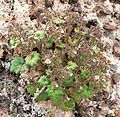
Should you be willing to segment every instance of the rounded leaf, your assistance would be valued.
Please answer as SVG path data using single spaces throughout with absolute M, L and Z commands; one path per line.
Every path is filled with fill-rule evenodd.
M 26 65 L 28 65 L 32 67 L 33 66 L 37 64 L 40 58 L 40 54 L 35 51 L 32 52 L 32 53 L 28 55 L 25 59 L 26 61 Z
M 37 89 L 36 86 L 33 84 L 29 84 L 27 87 L 27 91 L 30 95 L 34 96 L 34 92 L 35 94 Z
M 84 70 L 80 73 L 80 77 L 84 79 L 88 78 L 90 75 L 90 71 L 88 70 Z
M 61 108 L 66 111 L 70 111 L 70 110 L 74 109 L 75 105 L 75 102 L 71 99 L 69 100 L 64 100 L 62 104 L 61 103 Z
M 10 72 L 19 73 L 21 71 L 23 64 L 24 66 L 24 61 L 23 57 L 16 57 L 11 61 Z
M 37 96 L 35 100 L 38 101 L 42 101 L 47 99 L 48 97 L 48 96 L 47 92 L 43 92 L 41 93 Z

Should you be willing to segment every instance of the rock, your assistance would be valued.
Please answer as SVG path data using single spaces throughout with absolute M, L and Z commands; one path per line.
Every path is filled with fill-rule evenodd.
M 115 117 L 120 117 L 120 110 L 115 113 Z
M 70 10 L 70 11 L 75 12 L 81 13 L 82 11 L 81 5 L 78 3 L 71 5 Z
M 98 16 L 102 16 L 109 15 L 111 14 L 111 10 L 104 5 L 104 3 L 100 3 L 98 2 L 95 8 L 96 11 Z
M 0 95 L 0 113 L 1 115 L 1 109 L 5 111 L 2 112 L 6 111 L 5 112 L 9 111 L 10 100 L 6 97 L 2 95 Z M 2 116 L 0 115 L 0 117 L 4 117 L 6 116 Z M 3 114 L 4 114 L 4 113 L 3 112 Z
M 120 57 L 120 43 L 115 43 L 113 47 L 113 54 L 118 57 Z
M 60 110 L 59 110 L 55 113 L 54 117 L 73 117 L 73 113 L 71 111 L 65 112 L 64 112 Z
M 120 74 L 113 74 L 111 77 L 113 84 L 117 84 L 120 80 Z
M 0 109 L 0 117 L 12 117 L 12 115 L 8 114 L 6 111 L 5 113 L 3 109 Z
M 69 3 L 70 4 L 74 4 L 78 2 L 78 0 L 69 0 L 68 4 Z
M 62 2 L 63 4 L 68 2 L 68 0 L 60 0 L 61 4 Z
M 102 26 L 104 27 L 103 28 L 109 31 L 112 31 L 117 29 L 117 25 L 113 24 L 106 24 Z
M 49 6 L 51 9 L 54 4 L 54 0 L 45 0 L 45 5 L 48 9 Z
M 40 15 L 42 12 L 43 14 L 43 9 L 42 9 L 38 7 L 33 7 L 30 9 L 29 16 L 31 20 L 37 19 Z
M 1 74 L 4 69 L 1 62 L 0 63 L 0 72 Z
M 120 0 L 111 0 L 111 1 L 116 3 L 120 3 Z
M 114 74 L 117 70 L 118 69 L 116 64 L 110 64 L 110 72 L 111 70 Z
M 91 19 L 90 21 L 89 19 L 86 25 L 86 27 L 90 28 L 92 26 L 97 26 L 97 23 L 98 25 L 97 19 Z
M 1 47 L 0 50 L 0 58 L 4 57 L 3 56 L 3 53 L 4 51 Z

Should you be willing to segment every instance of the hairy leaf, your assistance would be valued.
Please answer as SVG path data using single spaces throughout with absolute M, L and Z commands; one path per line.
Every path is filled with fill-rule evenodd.
M 36 39 L 40 40 L 45 38 L 47 34 L 45 31 L 41 30 L 42 31 L 37 31 L 35 34 L 35 39 Z
M 37 64 L 40 59 L 40 54 L 35 51 L 32 52 L 32 53 L 28 55 L 25 59 L 27 65 L 31 66 L 31 67 Z
M 63 81 L 63 84 L 66 86 L 73 84 L 75 80 L 73 77 L 67 77 L 69 78 L 65 78 Z
M 61 100 L 61 96 L 65 95 L 64 94 L 64 93 L 62 89 L 58 87 L 54 88 L 51 86 L 49 86 L 47 90 L 48 94 L 48 95 L 52 101 L 55 105 L 59 105 L 62 101 Z
M 50 82 L 47 77 L 48 76 L 44 75 L 43 76 L 42 75 L 38 81 L 38 83 L 42 86 L 44 86 L 50 84 Z
M 84 79 L 88 78 L 90 75 L 90 71 L 88 70 L 84 70 L 80 73 L 80 77 Z
M 58 17 L 56 19 L 55 17 L 54 23 L 59 24 L 64 24 L 66 22 L 64 20 Z
M 38 101 L 42 101 L 47 99 L 48 97 L 48 96 L 47 92 L 43 92 L 41 93 L 37 96 L 35 100 Z
M 24 61 L 23 57 L 16 57 L 11 61 L 10 72 L 19 73 L 21 71 L 23 64 L 24 66 Z
M 19 39 L 17 38 L 12 38 L 9 43 L 11 47 L 11 48 L 15 48 L 16 47 L 21 43 Z
M 66 99 L 66 101 L 65 99 L 61 105 L 61 108 L 66 111 L 70 111 L 70 110 L 74 109 L 75 105 L 74 101 L 71 99 L 70 100 Z
M 91 98 L 93 93 L 93 88 L 86 85 L 84 86 L 83 87 L 81 91 L 81 96 L 85 98 Z
M 27 91 L 30 95 L 34 96 L 34 93 L 36 93 L 36 89 L 37 89 L 35 85 L 33 84 L 29 84 L 27 87 Z
M 68 64 L 67 68 L 69 71 L 73 71 L 74 70 L 78 67 L 77 64 L 71 61 L 68 61 Z

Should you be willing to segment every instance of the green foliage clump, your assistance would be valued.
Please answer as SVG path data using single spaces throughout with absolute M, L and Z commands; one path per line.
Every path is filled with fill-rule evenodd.
M 88 70 L 84 70 L 80 73 L 80 77 L 84 79 L 88 78 L 90 75 L 90 71 Z
M 42 92 L 34 99 L 37 101 L 42 101 L 47 99 L 48 97 L 48 96 L 47 92 Z
M 99 48 L 95 46 L 92 48 L 92 49 L 94 53 L 98 56 L 99 56 L 100 52 L 100 48 Z
M 11 61 L 10 72 L 13 72 L 17 74 L 18 73 L 21 71 L 22 67 L 23 66 L 25 62 L 23 58 L 24 57 L 16 57 Z
M 63 90 L 61 88 L 57 87 L 55 88 L 51 86 L 48 86 L 47 91 L 48 95 L 54 104 L 57 105 L 61 104 L 62 100 L 61 102 L 61 98 L 64 94 Z
M 50 82 L 47 77 L 48 76 L 43 75 L 43 77 L 42 75 L 38 81 L 38 83 L 42 86 L 50 84 Z
M 75 33 L 79 33 L 80 32 L 79 28 L 76 28 L 74 29 Z
M 45 31 L 42 30 L 40 31 L 35 32 L 35 39 L 36 39 L 40 40 L 45 38 L 47 34 Z
M 72 94 L 72 98 L 74 101 L 75 102 L 79 102 L 81 98 L 81 93 L 77 91 L 74 91 Z
M 67 77 L 69 78 L 65 78 L 63 81 L 63 84 L 66 86 L 68 86 L 74 83 L 75 82 L 75 78 L 71 77 Z
M 54 42 L 54 39 L 52 37 L 48 37 L 47 43 L 46 47 L 47 45 L 47 48 L 51 48 Z
M 16 73 L 22 73 L 22 70 L 26 68 L 31 70 L 27 70 L 27 72 L 31 71 L 33 67 L 40 75 L 37 81 L 32 84 L 28 85 L 27 90 L 28 93 L 33 96 L 36 101 L 51 100 L 53 103 L 55 105 L 66 111 L 73 110 L 75 106 L 75 102 L 77 105 L 82 99 L 86 99 L 90 100 L 95 93 L 102 91 L 103 87 L 105 86 L 105 82 L 101 80 L 106 72 L 107 62 L 104 57 L 103 59 L 102 52 L 104 49 L 100 41 L 100 35 L 97 35 L 100 29 L 86 29 L 86 22 L 82 21 L 81 17 L 74 15 L 70 16 L 70 14 L 65 15 L 64 19 L 58 17 L 58 14 L 54 19 L 48 12 L 46 20 L 46 26 L 44 30 L 28 32 L 25 37 L 22 36 L 23 40 L 17 49 L 23 45 L 23 47 L 27 44 L 27 48 L 22 48 L 26 55 L 20 54 L 26 58 L 20 57 L 15 57 L 11 62 L 10 71 Z M 11 40 L 11 46 L 13 45 L 15 48 L 18 44 L 18 42 L 14 40 Z M 48 65 L 45 60 L 47 57 L 51 61 Z M 41 53 L 34 51 L 32 51 L 38 49 Z M 21 34 L 25 32 L 19 33 Z M 27 53 L 32 52 L 29 54 Z
M 27 65 L 31 66 L 31 67 L 37 64 L 40 59 L 40 54 L 35 51 L 34 51 L 25 58 L 26 64 Z
M 65 22 L 66 21 L 58 17 L 56 19 L 55 17 L 54 23 L 59 24 L 64 24 Z
M 46 69 L 45 72 L 47 76 L 50 76 L 52 73 L 53 72 L 49 69 Z
M 70 111 L 70 110 L 74 109 L 75 105 L 75 104 L 74 100 L 70 99 L 69 100 L 67 99 L 63 101 L 61 105 L 61 108 L 66 111 Z
M 25 59 L 22 57 L 16 57 L 11 61 L 10 72 L 12 72 L 16 73 L 16 74 L 20 72 L 26 68 L 28 67 L 26 66 L 30 66 L 31 67 L 37 64 L 40 59 L 40 54 L 35 51 L 34 51 L 28 55 Z
M 19 39 L 17 38 L 13 38 L 11 39 L 10 39 L 9 43 L 11 47 L 11 48 L 15 48 L 21 43 Z
M 81 96 L 85 98 L 91 98 L 93 93 L 93 87 L 91 86 L 84 85 L 82 88 L 81 92 Z
M 27 87 L 27 91 L 30 95 L 34 96 L 34 94 L 35 94 L 37 89 L 35 85 L 33 84 L 29 84 Z
M 88 32 L 81 32 L 81 35 L 85 37 L 86 36 L 88 36 Z
M 76 69 L 77 68 L 77 64 L 71 61 L 68 61 L 68 65 L 67 68 L 69 72 L 70 70 L 70 72 Z

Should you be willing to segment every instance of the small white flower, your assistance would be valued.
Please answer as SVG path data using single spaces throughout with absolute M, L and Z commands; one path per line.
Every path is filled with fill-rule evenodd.
M 70 76 L 73 76 L 73 73 L 70 73 Z
M 99 76 L 97 74 L 95 77 L 96 80 L 99 80 Z
M 77 54 L 77 51 L 75 50 L 72 52 L 75 54 Z
M 47 64 L 51 64 L 51 60 L 50 59 L 46 59 L 45 62 Z

